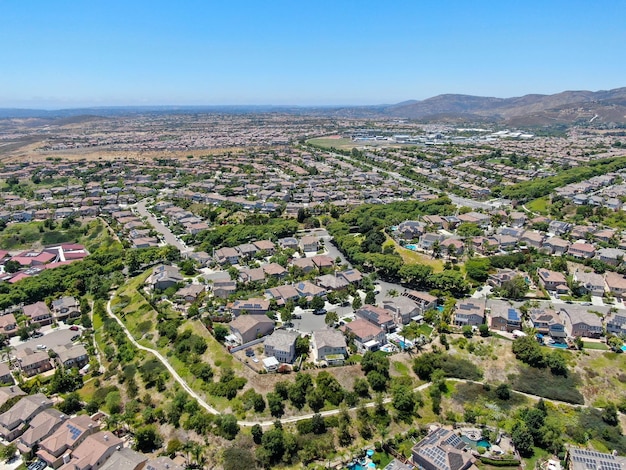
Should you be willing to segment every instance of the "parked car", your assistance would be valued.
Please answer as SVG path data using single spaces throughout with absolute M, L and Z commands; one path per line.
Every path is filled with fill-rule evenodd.
M 32 338 L 38 338 L 43 336 L 43 333 L 36 331 L 38 332 L 33 332 L 32 334 Z
M 80 337 L 79 333 L 78 335 L 74 335 L 71 339 L 72 342 L 78 340 Z
M 249 349 L 246 349 L 245 353 L 247 357 L 251 357 L 254 356 L 254 352 L 251 348 L 247 348 Z
M 42 350 L 46 350 L 47 348 L 47 346 L 42 344 L 38 344 L 36 347 L 38 348 L 36 349 Z
M 71 325 L 69 329 L 72 331 L 78 331 L 79 329 L 79 327 L 75 325 Z

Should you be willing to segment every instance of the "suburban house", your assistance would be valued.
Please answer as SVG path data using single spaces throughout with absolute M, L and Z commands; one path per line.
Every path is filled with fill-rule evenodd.
M 295 284 L 294 287 L 298 292 L 301 297 L 305 297 L 310 300 L 314 297 L 324 297 L 327 293 L 325 289 L 319 286 L 317 286 L 309 281 L 302 281 Z
M 317 237 L 313 236 L 304 236 L 300 241 L 300 245 L 301 247 L 303 252 L 317 252 L 318 250 L 318 243 L 319 241 Z
M 626 468 L 626 457 L 616 455 L 616 453 L 606 453 L 600 452 L 586 448 L 580 448 L 572 446 L 567 446 L 566 462 L 568 470 L 588 470 L 592 469 L 605 470 L 621 470 Z
M 35 350 L 34 351 L 28 347 L 17 351 L 15 355 L 20 369 L 27 377 L 31 377 L 35 375 L 52 369 L 53 367 L 51 363 L 50 358 L 47 352 Z
M 522 322 L 521 313 L 507 302 L 499 300 L 494 300 L 489 302 L 490 314 L 490 327 L 494 330 L 511 332 L 515 330 L 521 330 L 522 326 Z
M 269 240 L 259 240 L 261 241 L 257 241 L 253 242 L 253 243 L 258 250 L 267 253 L 267 255 L 273 255 L 275 251 L 275 244 Z
M 542 250 L 543 252 L 557 256 L 564 255 L 568 250 L 570 246 L 570 242 L 561 238 L 557 236 L 552 237 L 543 242 Z
M 191 303 L 195 302 L 199 297 L 205 290 L 204 284 L 188 284 L 177 291 L 175 295 L 178 299 L 182 299 L 184 302 Z
M 570 245 L 568 250 L 568 254 L 577 258 L 584 259 L 588 259 L 592 258 L 595 254 L 595 247 L 590 244 L 581 242 L 577 242 Z
M 415 301 L 405 296 L 401 296 L 397 297 L 385 299 L 382 302 L 384 310 L 389 311 L 395 324 L 400 327 L 409 323 L 411 319 L 416 317 L 420 314 L 420 310 Z
M 41 441 L 53 433 L 67 418 L 63 413 L 53 408 L 47 408 L 33 417 L 29 424 L 28 428 L 19 438 L 17 445 L 19 451 L 23 454 L 30 455 L 35 447 Z
M 547 335 L 555 339 L 564 339 L 567 335 L 563 322 L 557 313 L 551 309 L 532 309 L 529 314 L 531 326 L 540 334 Z
M 14 384 L 14 380 L 9 367 L 8 364 L 3 362 L 4 363 L 0 363 L 0 384 Z
M 221 265 L 227 264 L 234 265 L 239 264 L 239 259 L 240 253 L 237 249 L 229 247 L 224 247 L 215 251 L 215 257 L 217 262 Z
M 603 296 L 605 289 L 605 281 L 602 275 L 598 274 L 594 272 L 587 272 L 577 269 L 573 275 L 573 280 L 579 283 L 581 289 L 590 294 L 594 296 Z
M 312 355 L 315 362 L 324 361 L 330 364 L 343 364 L 344 359 L 347 354 L 347 344 L 344 335 L 339 331 L 335 329 L 325 329 L 323 330 L 317 330 L 312 333 L 311 342 Z
M 115 451 L 123 446 L 123 441 L 108 431 L 101 431 L 90 435 L 68 455 L 64 457 L 63 464 L 60 468 L 63 470 L 92 470 L 100 468 Z
M 230 280 L 216 280 L 213 284 L 213 293 L 215 297 L 225 299 L 236 292 L 237 287 L 236 281 Z
M 343 289 L 347 288 L 350 284 L 345 278 L 337 275 L 331 274 L 324 274 L 326 275 L 318 276 L 315 280 L 316 284 L 328 291 L 334 291 Z
M 384 330 L 387 332 L 394 328 L 394 321 L 388 310 L 368 304 L 362 305 L 362 307 L 355 311 L 355 315 L 366 320 Z
M 510 281 L 514 278 L 520 276 L 524 277 L 523 273 L 517 270 L 505 268 L 499 268 L 494 274 L 489 274 L 488 279 L 488 284 L 494 287 L 501 287 L 504 282 Z
M 540 233 L 533 231 L 525 231 L 519 241 L 527 246 L 533 247 L 538 249 L 542 247 L 544 236 Z
M 333 268 L 334 264 L 334 259 L 327 255 L 316 255 L 311 258 L 311 260 L 314 264 L 320 271 L 324 269 L 329 269 Z
M 245 300 L 238 300 L 234 302 L 231 308 L 233 315 L 238 316 L 245 312 L 251 315 L 257 314 L 262 315 L 268 312 L 269 308 L 269 301 L 264 299 L 256 298 L 252 298 Z
M 240 343 L 244 344 L 256 339 L 264 336 L 272 332 L 274 328 L 274 321 L 263 315 L 240 315 L 228 324 L 231 331 L 231 333 L 235 335 Z
M 275 357 L 280 363 L 292 363 L 295 358 L 295 351 L 296 341 L 300 335 L 297 332 L 284 330 L 276 330 L 264 340 L 264 354 L 268 357 Z
M 10 313 L 0 316 L 0 334 L 3 334 L 8 337 L 15 336 L 17 333 L 17 323 L 15 317 L 12 313 Z
M 346 280 L 350 284 L 354 285 L 359 286 L 363 278 L 362 274 L 359 270 L 355 269 L 350 269 L 345 271 L 341 271 L 337 273 L 337 276 L 342 278 Z
M 277 263 L 268 263 L 270 264 L 262 265 L 262 269 L 265 275 L 277 278 L 282 278 L 286 276 L 288 272 L 284 267 Z
M 622 263 L 626 255 L 626 251 L 616 248 L 602 248 L 596 251 L 596 258 L 600 259 L 603 262 L 616 266 Z
M 593 313 L 589 313 L 586 309 L 582 309 L 578 306 L 572 305 L 567 305 L 566 307 L 562 307 L 559 314 L 563 320 L 566 332 L 572 337 L 584 337 L 599 338 L 603 333 L 603 328 L 601 319 Z
M 291 261 L 291 265 L 302 270 L 305 275 L 312 271 L 315 270 L 316 266 L 311 258 L 296 258 Z
M 412 300 L 416 303 L 418 310 L 418 315 L 424 315 L 425 312 L 431 309 L 435 309 L 437 306 L 437 297 L 434 296 L 425 292 L 409 290 L 402 293 L 402 296 L 406 297 Z
M 464 326 L 468 325 L 473 326 L 478 326 L 484 323 L 485 319 L 485 309 L 486 307 L 484 299 L 464 299 L 457 301 L 453 315 L 453 323 L 457 326 Z
M 165 290 L 178 284 L 184 280 L 178 268 L 174 266 L 164 265 L 159 265 L 154 268 L 151 275 L 148 277 L 147 282 L 154 290 Z
M 24 433 L 27 429 L 33 418 L 39 413 L 45 409 L 52 407 L 53 402 L 47 398 L 44 394 L 39 393 L 37 394 L 23 397 L 7 411 L 0 415 L 0 436 L 7 441 L 12 441 Z
M 67 369 L 70 369 L 75 367 L 80 369 L 89 363 L 89 357 L 86 349 L 84 345 L 79 343 L 75 344 L 71 343 L 64 346 L 55 347 L 54 352 L 57 353 L 56 361 L 61 365 Z
M 251 243 L 245 243 L 237 246 L 236 249 L 239 253 L 240 257 L 247 259 L 249 259 L 253 258 L 255 254 L 259 251 L 256 246 Z
M 30 323 L 40 326 L 50 325 L 52 322 L 52 315 L 48 307 L 45 302 L 41 301 L 32 304 L 23 306 L 23 314 L 30 318 Z
M 263 282 L 265 279 L 265 271 L 260 267 L 258 268 L 246 268 L 242 269 L 239 273 L 239 278 L 242 283 L 259 282 Z
M 283 249 L 290 249 L 297 250 L 298 248 L 298 241 L 296 238 L 292 237 L 286 237 L 278 240 L 278 242 L 279 246 Z
M 289 285 L 283 285 L 275 287 L 266 290 L 266 294 L 271 298 L 276 299 L 279 304 L 283 304 L 290 300 L 297 300 L 300 296 L 297 290 L 293 286 Z
M 566 277 L 562 273 L 554 271 L 549 270 L 544 268 L 540 268 L 537 272 L 541 285 L 548 291 L 552 292 L 556 292 L 558 294 L 563 294 L 569 292 Z
M 474 464 L 475 459 L 472 453 L 464 450 L 467 445 L 454 431 L 441 428 L 437 428 L 429 433 L 426 437 L 413 446 L 412 451 L 412 462 L 419 468 L 426 470 L 467 470 Z
M 618 335 L 626 335 L 626 315 L 622 313 L 611 313 L 606 318 L 605 324 L 607 333 Z
M 397 227 L 396 234 L 400 237 L 406 240 L 410 240 L 418 238 L 424 233 L 425 229 L 425 225 L 423 222 L 407 220 L 401 223 Z
M 60 321 L 65 321 L 69 318 L 76 318 L 80 316 L 80 306 L 78 301 L 74 297 L 70 296 L 65 296 L 55 300 L 51 304 L 52 310 L 55 320 Z
M 15 385 L 6 386 L 0 387 L 0 406 L 4 406 L 8 401 L 18 397 L 26 395 L 26 393 L 20 389 L 20 387 Z
M 74 449 L 83 442 L 86 437 L 99 430 L 99 424 L 86 415 L 79 415 L 66 421 L 51 435 L 40 442 L 37 454 L 39 458 L 47 463 L 47 465 L 56 469 L 60 467 L 64 462 L 64 454 L 69 461 L 69 451 Z
M 612 295 L 619 297 L 624 297 L 624 294 L 626 294 L 626 278 L 622 275 L 608 270 L 605 274 L 605 283 L 608 290 Z M 0 317 L 0 321 L 3 319 Z
M 128 470 L 140 470 L 149 468 L 145 466 L 145 464 L 149 457 L 141 453 L 125 447 L 118 450 L 111 455 L 108 459 L 100 468 L 100 470 L 117 470 L 121 469 Z M 171 467 L 164 467 L 169 470 L 174 470 L 178 465 L 173 464 Z
M 348 334 L 352 334 L 358 349 L 361 352 L 365 352 L 369 350 L 376 351 L 385 343 L 385 332 L 380 328 L 366 320 L 361 318 L 358 319 L 348 323 L 344 326 L 340 328 Z
M 154 458 L 147 461 L 146 465 L 143 470 L 184 470 L 185 467 L 177 464 L 170 458 L 166 456 L 162 456 L 160 457 Z

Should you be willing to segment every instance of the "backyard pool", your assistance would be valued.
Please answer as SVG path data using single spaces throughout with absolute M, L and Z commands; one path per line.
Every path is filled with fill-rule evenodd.
M 417 250 L 417 245 L 413 244 L 409 244 L 405 245 L 406 248 L 410 250 L 415 251 Z
M 547 345 L 550 347 L 556 348 L 567 349 L 568 347 L 568 345 L 564 343 L 555 343 L 557 342 L 549 344 Z
M 474 440 L 470 439 L 468 436 L 462 435 L 459 437 L 467 444 L 474 448 L 481 447 L 485 447 L 483 448 L 488 449 L 492 446 L 491 445 L 486 439 Z
M 622 345 L 621 348 L 622 351 L 626 352 L 626 345 Z

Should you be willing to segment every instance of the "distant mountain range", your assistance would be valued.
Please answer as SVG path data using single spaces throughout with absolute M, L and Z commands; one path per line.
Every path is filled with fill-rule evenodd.
M 0 118 L 21 118 L 66 119 L 79 116 L 97 116 L 110 117 L 138 114 L 174 114 L 215 113 L 232 114 L 269 113 L 311 114 L 321 116 L 339 116 L 361 118 L 389 117 L 403 119 L 413 119 L 426 122 L 433 121 L 462 122 L 499 122 L 512 126 L 527 127 L 553 125 L 567 125 L 593 122 L 597 124 L 626 124 L 626 87 L 605 91 L 566 91 L 551 95 L 532 94 L 511 98 L 484 97 L 455 94 L 445 94 L 419 101 L 412 100 L 390 105 L 362 106 L 320 106 L 316 107 L 296 106 L 185 106 L 104 107 L 59 110 L 55 111 L 24 109 L 0 109 Z
M 551 95 L 530 94 L 521 97 L 507 98 L 480 97 L 467 95 L 449 94 L 440 95 L 421 101 L 409 101 L 385 107 L 380 110 L 384 115 L 402 118 L 424 120 L 503 121 L 511 125 L 528 126 L 559 124 L 570 124 L 589 121 L 626 123 L 626 87 L 605 91 L 567 91 Z

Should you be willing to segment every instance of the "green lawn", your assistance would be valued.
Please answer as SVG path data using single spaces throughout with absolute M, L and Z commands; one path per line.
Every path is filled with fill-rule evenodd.
M 350 149 L 357 146 L 351 139 L 341 138 L 335 138 L 323 137 L 321 138 L 317 138 L 309 139 L 306 143 L 313 145 L 325 148 L 329 148 L 333 147 L 337 149 Z
M 430 266 L 433 268 L 433 272 L 443 272 L 444 268 L 444 262 L 440 259 L 436 259 L 424 254 L 401 247 L 396 244 L 396 251 L 403 259 L 404 263 L 409 264 L 421 264 Z
M 536 213 L 547 214 L 548 198 L 546 197 L 542 197 L 534 200 L 526 204 L 526 208 L 531 211 Z
M 604 343 L 594 342 L 583 342 L 583 345 L 584 349 L 600 350 L 604 351 L 608 351 L 609 347 Z

